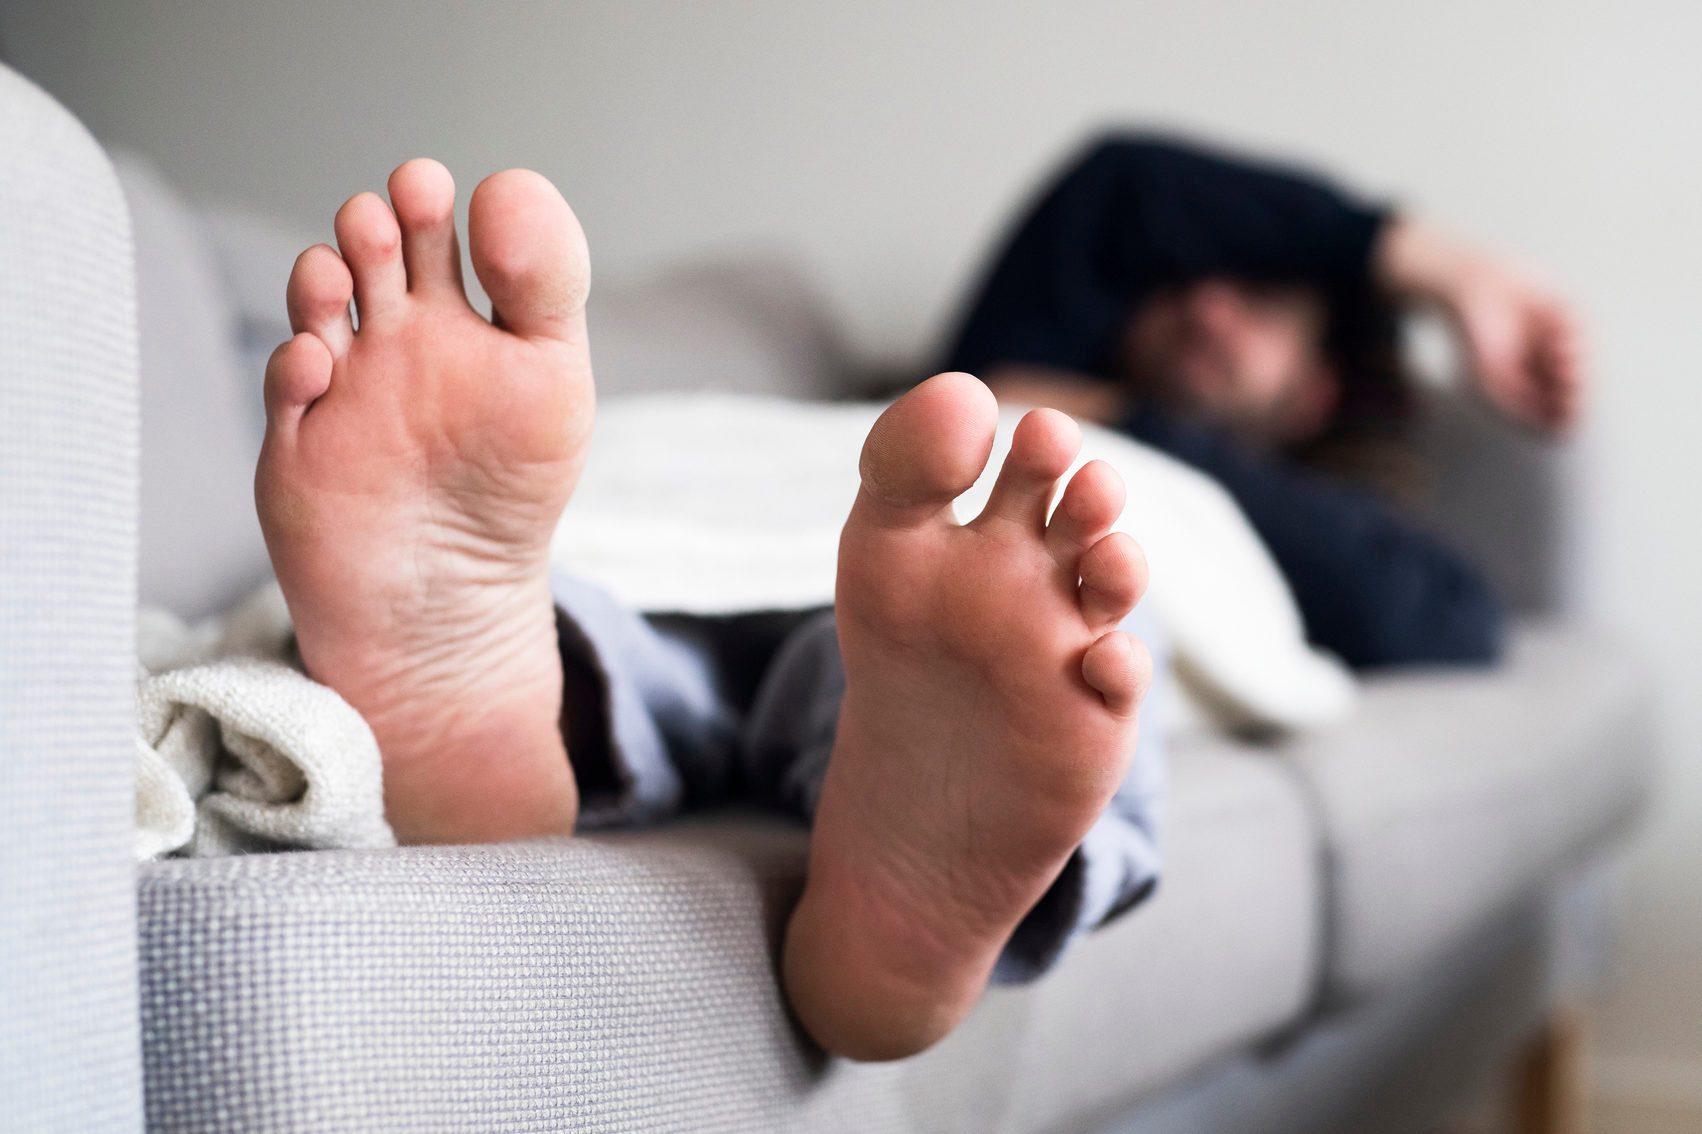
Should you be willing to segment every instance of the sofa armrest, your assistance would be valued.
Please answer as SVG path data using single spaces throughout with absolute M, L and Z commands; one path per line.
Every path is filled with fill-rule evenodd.
M 120 1131 L 141 1127 L 134 880 L 129 851 L 133 828 L 136 514 L 136 372 L 131 251 L 127 215 L 113 173 L 99 147 L 67 112 L 16 74 L 0 66 L 0 959 L 0 1125 L 33 1131 Z

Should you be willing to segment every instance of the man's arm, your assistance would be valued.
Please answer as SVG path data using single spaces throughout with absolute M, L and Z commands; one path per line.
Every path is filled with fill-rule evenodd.
M 1039 199 L 1003 246 L 949 350 L 946 365 L 990 377 L 999 365 L 1060 370 L 1101 379 L 1109 377 L 1116 336 L 1132 304 L 1155 288 L 1212 274 L 1309 283 L 1339 295 L 1382 287 L 1401 300 L 1436 306 L 1447 316 L 1462 344 L 1473 378 L 1490 402 L 1510 418 L 1545 433 L 1565 432 L 1581 412 L 1587 366 L 1582 324 L 1558 296 L 1503 259 L 1430 225 L 1366 204 L 1299 170 L 1231 157 L 1152 136 L 1130 135 L 1102 140 L 1062 174 Z
M 1543 433 L 1564 433 L 1578 421 L 1584 396 L 1585 348 L 1581 323 L 1564 301 L 1505 261 L 1422 221 L 1400 217 L 1384 227 L 1374 250 L 1374 269 L 1382 284 L 1404 300 L 1439 307 L 1452 325 L 1477 385 L 1491 404 L 1513 420 Z
M 1236 158 L 1156 137 L 1134 135 L 1101 140 L 1045 190 L 1003 246 L 947 355 L 947 367 L 981 373 L 1000 363 L 1031 364 L 1107 376 L 1117 332 L 1131 305 L 1157 288 L 1217 274 L 1246 279 L 1309 283 L 1325 290 L 1370 288 L 1371 252 L 1387 213 L 1356 201 L 1324 181 L 1291 168 Z

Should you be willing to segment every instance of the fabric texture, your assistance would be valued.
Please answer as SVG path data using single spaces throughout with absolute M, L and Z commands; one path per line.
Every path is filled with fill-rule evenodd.
M 1522 901 L 1501 911 L 1466 940 L 1378 996 L 1317 1015 L 1294 1042 L 1251 1048 L 1166 1088 L 1119 1121 L 1093 1128 L 1096 1134 L 1432 1134 L 1448 1129 L 1483 1099 L 1484 1084 L 1513 1063 L 1554 1007 L 1546 977 L 1550 941 L 1540 901 Z
M 86 131 L 41 91 L 0 65 L 0 1100 L 7 1129 L 45 1133 L 135 1131 L 140 1119 L 134 877 L 127 849 L 131 824 L 136 511 L 136 343 L 130 235 L 124 204 L 110 166 Z
M 1526 625 L 1513 636 L 1503 667 L 1491 674 L 1421 670 L 1368 684 L 1360 712 L 1336 728 L 1290 741 L 1283 753 L 1314 792 L 1330 854 L 1331 991 L 1341 998 L 1375 992 L 1450 947 L 1475 926 L 1626 826 L 1640 808 L 1650 780 L 1650 684 L 1626 650 L 1610 637 L 1578 628 Z
M 773 970 L 780 929 L 802 881 L 804 837 L 794 826 L 742 817 L 517 845 L 167 860 L 142 867 L 142 922 L 148 1123 L 153 1132 L 614 1131 L 1009 1131 L 1079 1127 L 1210 1058 L 1273 1032 L 1303 1010 L 1318 962 L 1316 849 L 1304 803 L 1282 770 L 1258 755 L 1218 742 L 1190 748 L 1176 760 L 1168 883 L 1141 912 L 1085 939 L 1071 961 L 1032 987 L 992 990 L 965 1027 L 922 1057 L 894 1065 L 855 1065 L 825 1058 L 802 1038 L 786 1011 Z
M 720 394 L 611 398 L 600 410 L 594 453 L 552 543 L 555 564 L 602 587 L 634 610 L 709 613 L 821 607 L 832 602 L 839 530 L 857 490 L 857 454 L 882 406 L 871 404 L 817 404 Z M 1140 540 L 1150 565 L 1151 586 L 1146 600 L 1174 646 L 1183 688 L 1219 722 L 1279 729 L 1310 727 L 1342 717 L 1354 705 L 1353 683 L 1340 663 L 1307 647 L 1294 602 L 1267 553 L 1222 490 L 1188 467 L 1108 431 L 1087 428 L 1079 464 L 1098 457 L 1113 465 L 1128 484 L 1130 502 L 1118 525 Z M 980 511 L 1021 413 L 1006 409 L 986 474 L 956 504 L 962 518 Z
M 309 679 L 293 661 L 291 622 L 280 591 L 271 583 L 231 611 L 190 628 L 162 611 L 144 609 L 140 618 L 137 697 L 135 857 L 140 861 L 175 852 L 204 856 L 265 849 L 372 848 L 395 846 L 395 839 L 384 817 L 381 756 L 371 731 L 359 714 L 332 690 Z

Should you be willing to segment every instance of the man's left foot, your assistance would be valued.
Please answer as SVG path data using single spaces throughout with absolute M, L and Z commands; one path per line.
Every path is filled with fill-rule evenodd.
M 369 192 L 350 199 L 335 218 L 339 250 L 315 245 L 299 257 L 287 290 L 294 337 L 273 355 L 266 377 L 267 432 L 255 479 L 260 521 L 308 671 L 363 714 L 380 744 L 387 816 L 403 842 L 471 842 L 572 832 L 578 795 L 562 736 L 563 675 L 548 579 L 548 543 L 585 460 L 595 402 L 584 318 L 590 266 L 583 233 L 560 193 L 537 173 L 511 169 L 481 182 L 470 201 L 470 258 L 495 308 L 490 322 L 470 307 L 462 289 L 450 174 L 438 163 L 416 159 L 392 173 L 389 203 Z

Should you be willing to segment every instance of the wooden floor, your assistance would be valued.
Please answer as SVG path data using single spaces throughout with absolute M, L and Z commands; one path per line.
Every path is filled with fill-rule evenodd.
M 1699 1134 L 1702 1130 L 1702 1113 L 1692 1108 L 1677 1108 L 1669 1105 L 1598 1101 L 1590 1109 L 1590 1134 Z
M 1599 1101 L 1589 1107 L 1584 1128 L 1585 1134 L 1702 1134 L 1702 1113 L 1688 1109 L 1678 1109 L 1658 1104 L 1611 1103 Z M 1518 1129 L 1502 1107 L 1482 1104 L 1437 1134 L 1507 1134 Z
M 1661 1079 L 1643 1090 L 1631 1091 L 1632 1083 L 1614 1082 L 1609 1092 L 1591 1081 L 1588 1064 L 1588 1031 L 1581 1013 L 1560 1012 L 1532 1038 L 1498 1081 L 1487 1086 L 1476 1103 L 1437 1134 L 1702 1134 L 1702 1089 L 1675 1091 Z

